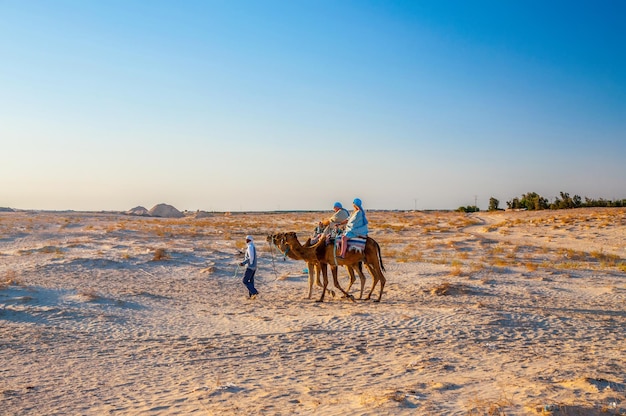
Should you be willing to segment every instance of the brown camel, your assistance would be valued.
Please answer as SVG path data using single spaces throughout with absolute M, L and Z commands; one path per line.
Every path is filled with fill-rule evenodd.
M 285 242 L 284 233 L 279 233 L 273 234 L 267 236 L 266 240 L 278 248 L 283 255 L 295 260 L 303 260 L 307 264 L 309 289 L 308 295 L 308 299 L 310 299 L 312 295 L 312 289 L 314 282 L 319 288 L 323 287 L 320 278 L 320 273 L 321 269 L 320 264 L 316 257 L 316 256 L 305 258 L 296 252 L 290 249 L 290 248 Z M 334 296 L 334 292 L 330 290 L 328 292 Z
M 328 282 L 327 267 L 328 263 L 320 261 L 321 260 L 318 254 L 318 247 L 326 245 L 325 239 L 321 239 L 314 245 L 307 247 L 302 246 L 297 237 L 296 232 L 289 232 L 284 234 L 283 237 L 285 244 L 289 247 L 290 251 L 294 251 L 298 255 L 304 258 L 311 259 L 315 258 L 319 262 L 323 277 L 323 292 L 320 298 L 317 302 L 323 302 Z M 340 287 L 336 274 L 333 274 L 335 287 L 341 291 L 344 295 L 346 297 L 353 301 L 354 301 L 354 297 L 350 295 Z M 359 261 L 355 262 L 344 262 L 342 265 L 348 264 L 353 265 Z
M 346 258 L 348 258 L 348 253 L 353 253 L 362 256 L 362 260 L 365 264 L 373 278 L 373 284 L 366 300 L 370 300 L 372 294 L 378 282 L 380 282 L 380 291 L 378 299 L 373 301 L 380 302 L 386 281 L 384 274 L 385 269 L 382 261 L 382 257 L 380 247 L 376 241 L 370 237 L 366 238 L 365 252 L 355 252 L 351 250 L 346 253 Z M 331 243 L 322 248 L 318 248 L 318 258 L 323 257 L 324 261 L 328 262 L 331 266 L 341 260 L 339 247 Z M 334 274 L 336 269 L 331 268 Z
M 356 271 L 359 275 L 360 278 L 361 288 L 359 299 L 362 299 L 364 289 L 365 279 L 365 275 L 363 274 L 362 263 L 363 262 L 359 262 L 356 267 Z M 349 284 L 346 290 L 349 293 L 352 286 L 356 281 L 355 272 L 355 268 L 350 265 L 345 265 L 349 275 Z M 302 246 L 304 248 L 312 246 L 311 238 L 308 238 Z M 334 264 L 330 264 L 331 270 L 333 273 L 337 273 L 338 266 Z M 319 280 L 319 270 L 318 272 L 318 286 L 321 287 L 323 286 Z M 332 238 L 331 241 L 335 241 Z M 324 267 L 324 264 L 321 265 Z
M 356 269 L 358 274 L 360 278 L 361 288 L 359 299 L 362 299 L 364 288 L 365 281 L 365 277 L 363 273 L 362 264 L 364 263 L 359 262 Z M 356 279 L 353 266 L 345 265 L 345 266 L 348 271 L 350 278 L 349 284 L 346 290 L 349 293 L 352 286 L 355 283 Z M 306 248 L 311 246 L 311 240 L 309 237 L 302 246 Z M 370 249 L 378 247 L 378 245 L 372 238 L 370 243 Z M 333 264 L 329 264 L 333 273 L 336 273 L 337 265 Z M 336 239 L 331 239 L 330 242 L 334 243 Z M 321 283 L 318 285 L 321 287 Z M 384 267 L 381 268 L 384 270 Z M 382 261 L 381 264 L 382 267 Z
M 286 244 L 285 233 L 278 233 L 267 236 L 266 240 L 278 248 L 284 256 L 297 260 L 301 260 L 306 261 L 309 275 L 309 289 L 308 300 L 312 295 L 312 289 L 314 281 L 319 288 L 323 287 L 320 277 L 321 267 L 326 267 L 326 265 L 321 265 L 315 252 L 307 252 L 302 250 L 298 252 L 291 250 L 290 245 Z M 362 263 L 358 263 L 356 270 L 359 275 L 361 283 L 361 290 L 359 299 L 361 299 L 363 294 L 364 289 L 365 277 L 362 270 Z M 350 279 L 349 285 L 346 292 L 349 292 L 356 279 L 353 266 L 346 266 Z M 303 247 L 311 247 L 311 242 L 309 238 Z M 325 290 L 334 297 L 336 293 L 330 289 Z M 331 268 L 334 268 L 333 273 L 337 274 L 337 266 L 331 265 Z M 312 277 L 315 270 L 316 278 Z
M 360 262 L 364 262 L 373 277 L 373 285 L 366 299 L 369 300 L 377 283 L 380 281 L 380 291 L 379 296 L 376 302 L 381 300 L 384 287 L 386 280 L 383 273 L 384 268 L 380 251 L 380 247 L 375 240 L 368 237 L 364 252 L 347 251 L 345 258 L 338 257 L 333 244 L 326 245 L 325 240 L 319 242 L 313 246 L 306 248 L 302 246 L 297 238 L 296 233 L 291 232 L 284 235 L 287 243 L 291 249 L 302 255 L 310 256 L 310 251 L 315 248 L 316 256 L 322 267 L 321 268 L 324 280 L 323 285 L 325 289 L 328 284 L 327 270 L 325 265 L 330 265 L 333 272 L 333 279 L 335 286 L 347 296 L 353 298 L 348 293 L 341 288 L 337 280 L 336 271 L 338 265 L 350 266 L 354 267 Z M 325 290 L 318 301 L 322 302 L 324 298 Z

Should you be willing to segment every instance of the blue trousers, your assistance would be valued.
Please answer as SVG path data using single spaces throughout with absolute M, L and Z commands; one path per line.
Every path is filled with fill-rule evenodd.
M 243 279 L 243 283 L 247 288 L 250 296 L 258 294 L 258 292 L 254 286 L 254 277 L 256 270 L 254 269 L 246 268 L 245 273 Z

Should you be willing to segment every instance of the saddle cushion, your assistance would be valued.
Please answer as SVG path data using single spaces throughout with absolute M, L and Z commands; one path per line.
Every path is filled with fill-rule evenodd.
M 351 251 L 363 252 L 365 249 L 367 238 L 356 237 L 348 239 L 348 250 Z

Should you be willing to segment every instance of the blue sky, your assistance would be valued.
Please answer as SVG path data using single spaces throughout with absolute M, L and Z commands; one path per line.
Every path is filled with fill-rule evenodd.
M 486 210 L 490 196 L 499 199 L 501 208 L 514 197 L 534 191 L 551 200 L 562 191 L 594 198 L 626 199 L 626 2 L 620 1 L 224 1 L 42 1 L 0 0 L 0 206 L 28 209 L 123 210 L 165 202 L 180 209 L 216 211 L 330 209 L 337 199 L 348 206 L 354 197 L 362 198 L 365 209 L 451 209 L 475 203 Z

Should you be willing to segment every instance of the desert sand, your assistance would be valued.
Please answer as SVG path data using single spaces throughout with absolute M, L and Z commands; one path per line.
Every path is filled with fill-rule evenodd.
M 219 214 L 202 218 L 148 218 L 109 213 L 19 211 L 0 213 L 0 413 L 8 415 L 295 415 L 626 415 L 626 210 L 613 208 L 531 212 L 369 212 L 370 234 L 381 246 L 387 283 L 380 303 L 358 299 L 359 281 L 350 289 L 356 301 L 335 296 L 318 303 L 319 288 L 309 300 L 305 263 L 285 258 L 265 240 L 268 233 L 296 231 L 303 242 L 326 212 Z M 241 280 L 243 272 L 239 266 L 246 233 L 254 236 L 260 258 L 256 281 L 260 296 L 250 301 Z M 347 287 L 347 271 L 340 267 L 340 284 Z M 372 279 L 367 272 L 366 293 Z

